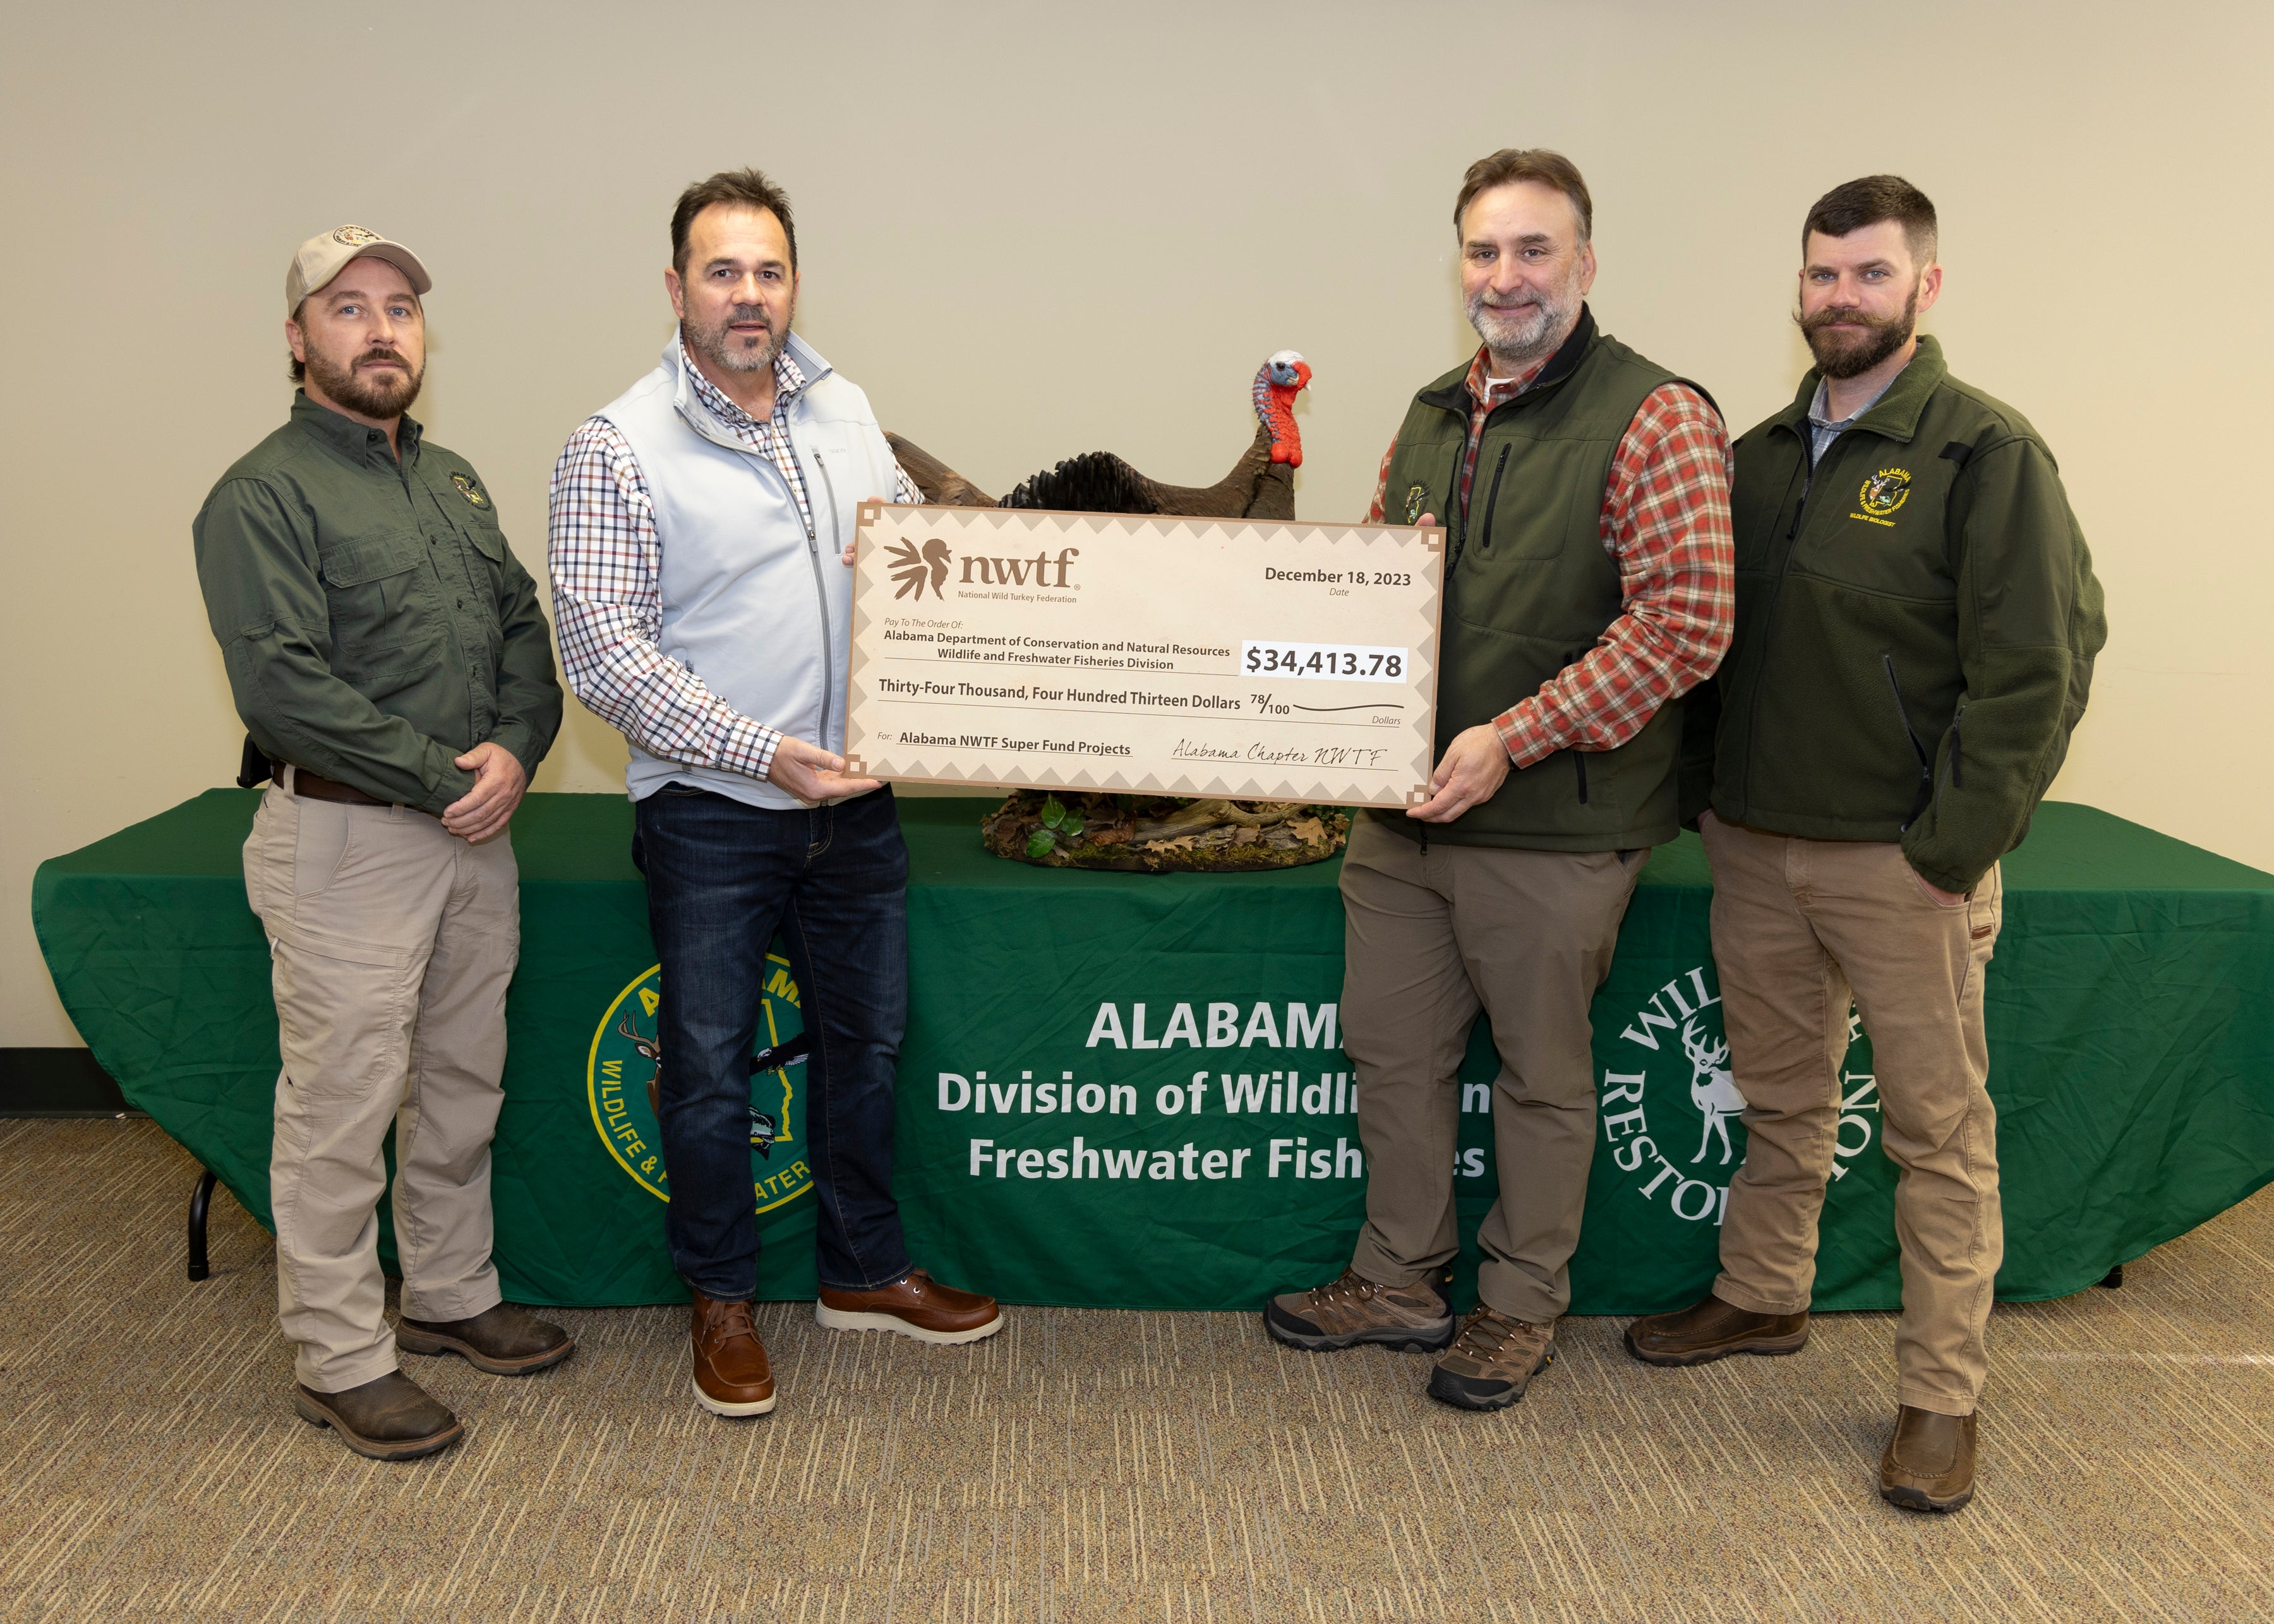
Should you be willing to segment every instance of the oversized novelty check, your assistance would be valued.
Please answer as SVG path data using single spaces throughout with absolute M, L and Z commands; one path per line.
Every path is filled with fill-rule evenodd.
M 847 715 L 848 771 L 901 782 L 1088 790 L 1399 807 L 1425 801 L 1431 768 L 1444 531 L 1436 530 L 869 504 L 859 508 Z

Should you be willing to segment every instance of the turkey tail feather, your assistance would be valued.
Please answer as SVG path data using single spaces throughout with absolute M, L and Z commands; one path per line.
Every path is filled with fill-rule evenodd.
M 1113 453 L 1092 452 L 1060 462 L 1051 469 L 1029 477 L 1004 497 L 1000 505 L 1006 508 L 1129 514 L 1154 514 L 1164 511 L 1150 482 Z

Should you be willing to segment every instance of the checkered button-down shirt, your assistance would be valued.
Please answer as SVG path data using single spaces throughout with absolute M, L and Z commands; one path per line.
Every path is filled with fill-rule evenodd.
M 614 424 L 595 416 L 575 431 L 556 464 L 550 486 L 549 561 L 563 673 L 584 703 L 654 757 L 764 778 L 782 735 L 773 728 L 734 709 L 712 693 L 695 672 L 661 651 L 661 554 L 651 492 L 629 443 Z M 768 460 L 783 475 L 809 536 L 814 525 L 807 487 L 788 433 L 788 410 L 809 381 L 787 348 L 774 361 L 776 395 L 771 417 L 763 421 L 744 411 L 704 376 L 681 341 L 679 360 L 698 398 L 725 430 Z M 923 499 L 906 473 L 896 467 L 892 502 L 917 503 Z
M 1620 570 L 1623 609 L 1587 654 L 1494 720 L 1514 767 L 1525 768 L 1563 748 L 1606 752 L 1629 741 L 1662 706 L 1713 674 L 1727 651 L 1734 631 L 1734 544 L 1729 503 L 1730 456 L 1728 435 L 1718 414 L 1697 390 L 1679 382 L 1663 385 L 1646 397 L 1617 447 L 1606 482 L 1599 536 Z M 1459 496 L 1465 509 L 1485 418 L 1536 380 L 1540 368 L 1495 386 L 1487 377 L 1488 352 L 1480 348 L 1465 380 L 1472 403 Z M 1393 440 L 1383 459 L 1367 523 L 1382 523 Z

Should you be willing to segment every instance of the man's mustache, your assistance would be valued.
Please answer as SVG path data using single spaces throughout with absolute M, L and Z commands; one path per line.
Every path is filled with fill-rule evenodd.
M 1898 327 L 1905 317 L 1901 313 L 1886 317 L 1874 317 L 1858 309 L 1831 308 L 1801 318 L 1799 324 L 1803 333 L 1813 333 L 1835 324 L 1857 326 L 1870 330 L 1883 330 Z
M 772 331 L 770 315 L 764 306 L 738 304 L 731 307 L 727 319 L 727 325 L 755 322 L 765 327 L 768 332 Z
M 407 359 L 398 352 L 390 349 L 375 349 L 366 352 L 351 365 L 351 371 L 382 363 L 390 363 L 402 367 L 407 372 L 411 370 Z

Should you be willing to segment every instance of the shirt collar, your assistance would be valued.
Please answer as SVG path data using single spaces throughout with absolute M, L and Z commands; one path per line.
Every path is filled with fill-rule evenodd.
M 304 389 L 296 390 L 289 420 L 350 455 L 375 456 L 392 465 L 396 459 L 388 447 L 385 432 L 356 420 L 310 399 Z M 420 423 L 406 416 L 399 420 L 396 439 L 405 462 L 415 457 L 424 432 Z
M 721 424 L 734 427 L 762 425 L 715 386 L 696 364 L 681 332 L 675 338 L 681 368 L 700 402 Z M 777 389 L 775 411 L 778 415 L 808 387 L 809 379 L 787 343 L 772 363 Z
M 1490 377 L 1490 358 L 1488 350 L 1480 346 L 1471 365 L 1465 382 L 1468 394 L 1480 407 L 1495 407 L 1519 395 L 1538 378 L 1552 357 L 1543 358 L 1512 378 L 1494 380 Z
M 1828 380 L 1820 379 L 1806 415 L 1811 425 L 1818 429 L 1847 429 L 1881 399 L 1902 374 L 1898 372 L 1868 400 L 1844 418 L 1834 420 L 1828 417 Z

